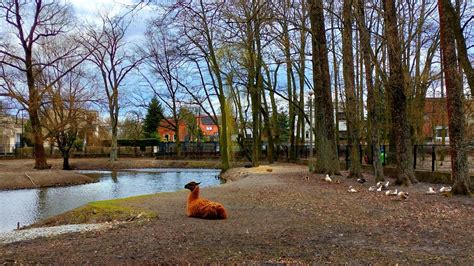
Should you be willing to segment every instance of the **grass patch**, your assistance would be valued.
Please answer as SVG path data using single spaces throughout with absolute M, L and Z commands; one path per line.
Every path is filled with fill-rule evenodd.
M 146 209 L 127 206 L 130 201 L 138 199 L 143 199 L 154 195 L 141 195 L 139 196 L 110 200 L 99 201 L 91 202 L 85 205 L 62 214 L 45 219 L 28 227 L 33 227 L 52 226 L 68 224 L 97 223 L 117 221 L 127 221 L 148 219 L 152 219 L 157 217 L 156 213 Z

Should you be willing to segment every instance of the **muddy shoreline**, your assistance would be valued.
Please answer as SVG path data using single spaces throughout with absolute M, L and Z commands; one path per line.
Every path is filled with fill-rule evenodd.
M 135 168 L 220 168 L 220 162 L 216 160 L 201 161 L 185 160 L 158 160 L 151 158 L 119 158 L 118 162 L 112 163 L 106 158 L 79 158 L 75 159 L 71 159 L 71 166 L 74 170 L 68 171 L 60 170 L 62 165 L 62 159 L 49 159 L 48 162 L 52 167 L 47 170 L 33 170 L 34 162 L 32 159 L 9 160 L 0 160 L 0 190 L 28 189 L 46 187 L 69 186 L 97 182 L 97 180 L 88 176 L 75 172 L 75 170 L 115 170 Z

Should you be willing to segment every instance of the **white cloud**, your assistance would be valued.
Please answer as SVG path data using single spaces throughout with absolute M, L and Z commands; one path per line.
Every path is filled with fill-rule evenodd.
M 74 0 L 70 2 L 74 9 L 77 18 L 87 23 L 102 23 L 98 14 L 106 13 L 112 16 L 123 13 L 137 3 L 137 0 Z M 127 37 L 128 40 L 138 42 L 143 38 L 146 28 L 146 23 L 154 14 L 152 8 L 149 6 L 140 6 L 134 10 L 136 13 L 133 17 L 132 22 L 129 27 Z

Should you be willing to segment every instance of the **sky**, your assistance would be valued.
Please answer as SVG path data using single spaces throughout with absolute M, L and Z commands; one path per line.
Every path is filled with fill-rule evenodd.
M 101 23 L 99 14 L 108 12 L 112 15 L 114 15 L 126 12 L 134 3 L 139 2 L 136 0 L 70 0 L 69 3 L 71 3 L 78 19 L 86 22 L 87 23 Z M 138 12 L 138 15 L 133 16 L 132 22 L 129 27 L 125 36 L 127 42 L 133 43 L 132 46 L 138 45 L 144 42 L 144 33 L 145 35 L 147 21 L 153 17 L 154 13 L 153 9 L 148 6 L 141 6 Z M 136 73 L 130 73 L 124 82 L 123 86 L 127 87 L 125 91 L 128 91 L 128 87 L 134 87 L 130 85 L 139 83 L 135 74 Z M 136 109 L 129 101 L 131 99 L 125 99 L 125 100 L 121 107 L 120 117 L 124 117 L 129 110 Z M 102 112 L 102 116 L 107 116 L 107 112 Z
M 96 23 L 100 22 L 99 14 L 108 12 L 112 15 L 118 14 L 131 7 L 134 3 L 138 2 L 135 0 L 71 0 L 70 2 L 73 6 L 77 17 L 81 20 L 93 23 L 96 22 Z M 146 29 L 146 21 L 152 17 L 153 11 L 151 7 L 147 6 L 141 6 L 138 16 L 134 16 L 133 21 L 129 28 L 129 33 L 126 35 L 129 40 L 136 40 L 142 37 Z
M 112 15 L 121 13 L 141 0 L 68 0 L 73 6 L 76 15 L 78 19 L 86 21 L 90 23 L 101 23 L 100 19 L 97 15 L 103 12 L 110 12 Z M 142 87 L 139 94 L 140 96 L 134 95 L 131 92 L 142 86 L 143 82 L 140 77 L 133 72 L 131 72 L 127 77 L 123 85 L 125 89 L 123 94 L 121 96 L 121 106 L 120 117 L 123 119 L 129 111 L 138 111 L 145 112 L 145 108 L 137 108 L 138 102 L 134 102 L 133 98 L 140 100 L 141 97 L 145 101 L 150 100 L 153 96 L 151 90 Z M 147 21 L 156 16 L 159 12 L 155 6 L 140 6 L 140 7 L 133 19 L 125 36 L 127 41 L 133 43 L 131 47 L 138 45 L 144 42 L 144 34 L 147 28 Z M 171 0 L 156 0 L 155 3 L 162 4 L 171 3 Z M 103 109 L 101 115 L 105 118 L 108 114 Z M 215 99 L 216 103 L 217 105 L 217 99 Z

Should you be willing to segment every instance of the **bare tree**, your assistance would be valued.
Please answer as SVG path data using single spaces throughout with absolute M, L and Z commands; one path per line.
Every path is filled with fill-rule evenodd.
M 463 109 L 463 91 L 462 76 L 457 66 L 456 48 L 455 41 L 455 29 L 449 26 L 449 19 L 452 15 L 449 10 L 453 11 L 449 0 L 438 0 L 438 7 L 440 23 L 441 50 L 443 57 L 443 66 L 447 96 L 447 105 L 448 113 L 450 146 L 452 177 L 454 182 L 453 191 L 454 194 L 461 194 L 470 195 L 470 182 L 469 169 L 467 159 L 465 137 L 465 115 Z
M 260 162 L 262 129 L 262 114 L 263 80 L 263 73 L 262 68 L 263 62 L 263 58 L 262 37 L 261 39 L 262 29 L 265 24 L 266 16 L 265 11 L 268 10 L 268 4 L 266 1 L 254 0 L 249 3 L 246 1 L 234 1 L 235 10 L 231 10 L 228 15 L 241 30 L 237 32 L 242 49 L 246 55 L 243 59 L 243 64 L 247 72 L 247 81 L 246 86 L 250 96 L 252 119 L 252 166 L 258 166 Z M 269 121 L 268 117 L 265 121 Z
M 143 137 L 144 132 L 143 123 L 144 120 L 141 113 L 136 110 L 134 110 L 127 113 L 123 121 L 120 126 L 121 130 L 120 135 L 121 138 L 130 139 L 136 141 Z
M 354 82 L 354 68 L 352 28 L 352 0 L 344 0 L 343 7 L 343 19 L 344 23 L 342 35 L 343 40 L 342 44 L 343 50 L 343 71 L 345 88 L 346 104 L 346 117 L 348 133 L 348 141 L 350 152 L 350 172 L 348 177 L 353 177 L 357 178 L 361 177 L 361 167 L 359 151 L 360 135 L 359 131 L 360 125 L 357 105 L 358 103 Z
M 468 48 L 466 44 L 466 40 L 463 33 L 464 28 L 474 19 L 474 16 L 471 16 L 469 20 L 463 25 L 461 25 L 461 19 L 458 13 L 452 5 L 451 2 L 441 1 L 444 5 L 443 16 L 446 16 L 448 25 L 450 27 L 454 37 L 456 41 L 457 51 L 457 56 L 467 78 L 470 89 L 471 96 L 474 97 L 474 69 L 469 59 L 468 52 Z M 438 7 L 440 4 L 438 2 Z
M 49 169 L 43 144 L 43 136 L 39 112 L 42 101 L 47 88 L 53 85 L 83 61 L 89 55 L 81 47 L 81 42 L 70 42 L 68 47 L 49 57 L 43 57 L 39 49 L 50 42 L 59 38 L 65 39 L 72 38 L 70 34 L 75 26 L 70 6 L 56 0 L 43 1 L 39 0 L 34 1 L 6 0 L 0 2 L 0 17 L 4 22 L 8 37 L 4 39 L 0 45 L 0 63 L 3 78 L 8 76 L 8 80 L 2 83 L 2 94 L 15 99 L 28 112 L 34 137 L 35 169 Z M 50 69 L 56 69 L 60 74 L 46 84 L 37 82 L 40 76 Z M 73 61 L 73 64 L 61 64 L 65 60 Z
M 217 97 L 220 107 L 221 120 L 219 124 L 219 135 L 221 167 L 224 172 L 230 167 L 230 157 L 228 148 L 230 144 L 229 128 L 227 124 L 228 115 L 227 112 L 227 96 L 224 89 L 225 80 L 217 54 L 219 47 L 219 42 L 218 38 L 221 34 L 219 24 L 224 17 L 219 17 L 226 2 L 218 1 L 207 1 L 199 0 L 188 3 L 184 1 L 180 1 L 171 9 L 177 12 L 176 18 L 180 24 L 179 28 L 181 33 L 189 44 L 188 48 L 200 59 L 204 60 L 208 75 L 211 81 L 212 92 Z M 200 69 L 198 73 L 204 73 Z
M 180 126 L 183 122 L 180 110 L 182 104 L 185 100 L 180 74 L 183 73 L 183 63 L 184 57 L 180 55 L 175 37 L 167 28 L 168 26 L 156 20 L 152 25 L 151 29 L 147 31 L 147 46 L 143 52 L 146 58 L 144 62 L 144 72 L 142 76 L 155 95 L 163 104 L 164 108 L 170 116 L 162 117 L 167 122 L 161 126 L 174 131 L 175 135 L 176 151 L 179 157 L 181 153 L 181 145 Z
M 52 142 L 55 142 L 63 157 L 63 170 L 71 170 L 69 162 L 71 148 L 74 148 L 80 130 L 87 127 L 88 115 L 88 102 L 92 100 L 92 96 L 87 88 L 89 84 L 84 80 L 84 72 L 77 69 L 69 73 L 62 79 L 51 86 L 47 87 L 43 103 L 40 109 L 40 120 L 45 133 L 45 137 L 52 139 Z M 43 79 L 49 79 L 46 75 Z
M 410 0 L 400 6 L 399 26 L 402 30 L 402 39 L 403 69 L 406 82 L 407 93 L 407 113 L 412 133 L 412 141 L 419 143 L 423 143 L 423 112 L 417 111 L 423 109 L 425 105 L 427 91 L 433 81 L 439 77 L 433 72 L 433 60 L 439 45 L 439 31 L 433 17 L 436 9 L 436 2 L 427 2 L 426 0 L 416 1 Z
M 97 27 L 91 26 L 88 28 L 87 35 L 90 39 L 87 43 L 89 51 L 92 53 L 90 60 L 99 69 L 103 87 L 107 98 L 107 107 L 110 119 L 112 135 L 110 161 L 116 161 L 118 157 L 118 148 L 117 144 L 118 124 L 120 107 L 119 100 L 119 96 L 123 89 L 123 84 L 127 75 L 139 65 L 143 61 L 143 57 L 137 57 L 131 48 L 131 44 L 127 42 L 125 35 L 131 21 L 129 16 L 130 12 L 123 15 L 112 16 L 105 14 L 101 15 L 101 24 Z
M 309 9 L 309 15 L 311 23 L 312 57 L 314 91 L 315 95 L 315 133 L 317 137 L 315 142 L 316 150 L 316 159 L 315 171 L 322 173 L 331 173 L 329 174 L 339 173 L 340 169 L 335 137 L 334 126 L 334 114 L 330 88 L 330 81 L 328 57 L 323 8 L 323 4 L 321 0 L 312 0 L 308 1 Z
M 398 170 L 397 183 L 407 185 L 417 182 L 412 165 L 412 158 L 410 134 L 407 118 L 407 106 L 406 83 L 404 79 L 402 65 L 402 56 L 401 43 L 397 23 L 395 4 L 395 0 L 383 0 L 385 31 L 385 36 L 387 40 L 388 55 L 390 70 L 389 81 L 386 85 L 390 98 L 392 121 L 392 125 L 396 144 L 397 154 L 397 166 Z
M 134 152 L 135 157 L 138 155 L 137 146 L 137 141 L 142 138 L 144 134 L 144 130 L 143 123 L 144 120 L 140 111 L 133 110 L 126 113 L 124 120 L 120 124 L 120 137 L 125 139 L 129 139 L 133 140 Z M 156 133 L 156 127 L 155 130 Z
M 365 71 L 365 81 L 368 95 L 367 98 L 369 129 L 369 142 L 373 151 L 373 157 L 371 158 L 374 169 L 374 174 L 377 181 L 384 181 L 382 161 L 380 159 L 380 131 L 381 125 L 380 118 L 381 114 L 380 109 L 376 106 L 381 104 L 381 96 L 379 91 L 374 85 L 373 73 L 374 69 L 372 62 L 377 60 L 374 55 L 373 51 L 370 44 L 370 34 L 366 24 L 365 10 L 364 1 L 360 0 L 356 0 L 355 8 L 356 12 L 356 19 L 358 27 L 362 49 L 362 54 Z

